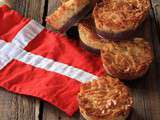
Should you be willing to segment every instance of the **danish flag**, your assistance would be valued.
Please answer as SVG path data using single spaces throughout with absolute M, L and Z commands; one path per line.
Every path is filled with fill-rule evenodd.
M 2 6 L 0 9 L 0 86 L 7 90 L 15 93 L 33 96 L 44 100 L 48 102 L 57 107 L 65 112 L 70 116 L 76 111 L 78 110 L 78 104 L 76 98 L 79 88 L 81 84 L 91 80 L 95 79 L 99 76 L 104 75 L 104 70 L 100 58 L 95 56 L 80 48 L 77 43 L 70 40 L 66 37 L 58 33 L 54 33 L 46 29 L 42 26 L 33 20 L 30 20 L 25 18 L 14 10 L 10 10 L 7 6 Z

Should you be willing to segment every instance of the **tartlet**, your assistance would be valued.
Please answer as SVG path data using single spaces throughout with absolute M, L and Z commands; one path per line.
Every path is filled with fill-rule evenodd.
M 95 22 L 96 30 L 99 35 L 100 36 L 104 38 L 116 40 L 119 40 L 128 39 L 134 36 L 139 30 L 138 28 L 142 25 L 141 24 L 145 19 L 148 13 L 150 7 L 150 3 L 149 0 L 105 0 L 105 1 L 96 5 L 93 11 L 93 14 Z
M 109 76 L 105 76 L 105 77 L 98 78 L 98 80 L 94 80 L 93 82 L 86 83 L 82 85 L 80 89 L 80 93 L 78 95 L 78 99 L 80 111 L 82 116 L 87 120 L 125 120 L 129 114 L 132 108 L 133 104 L 133 98 L 132 98 L 128 88 L 118 79 L 117 78 L 113 78 Z
M 90 17 L 87 19 L 85 19 L 81 21 L 80 22 L 78 25 L 79 36 L 81 40 L 81 45 L 86 49 L 92 52 L 92 51 L 98 53 L 100 52 L 100 50 L 107 41 L 108 40 L 101 39 L 96 33 L 95 28 L 93 23 L 93 19 Z
M 66 1 L 62 1 L 62 5 L 49 16 L 46 19 L 47 23 L 49 24 L 55 29 L 61 32 L 66 32 L 67 30 L 81 19 L 86 16 L 87 16 L 87 15 L 92 9 L 97 0 L 93 0 L 95 1 L 93 2 L 89 0 L 64 0 Z
M 153 58 L 152 50 L 150 44 L 142 38 L 134 38 L 133 40 L 120 42 L 115 42 L 113 41 L 106 43 L 101 51 L 101 56 L 104 67 L 107 73 L 112 76 L 115 77 L 120 78 L 118 79 L 130 80 L 138 78 L 144 75 L 148 70 Z

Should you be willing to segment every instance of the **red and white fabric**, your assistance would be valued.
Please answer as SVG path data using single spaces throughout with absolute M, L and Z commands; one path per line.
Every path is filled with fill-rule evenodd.
M 96 57 L 80 48 L 77 43 L 70 40 L 66 37 L 58 33 L 51 32 L 33 20 L 30 20 L 25 18 L 14 10 L 10 10 L 7 6 L 2 6 L 0 9 L 0 86 L 12 92 L 20 94 L 28 95 L 43 99 L 67 113 L 70 116 L 76 111 L 78 110 L 78 104 L 76 98 L 79 88 L 81 84 L 94 79 L 100 76 L 104 75 L 104 70 L 101 62 L 100 57 Z

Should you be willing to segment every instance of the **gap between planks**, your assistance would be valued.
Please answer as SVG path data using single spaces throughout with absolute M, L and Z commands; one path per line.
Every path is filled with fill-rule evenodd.
M 160 1 L 158 0 L 150 0 L 152 12 L 153 12 L 152 17 L 154 17 L 153 23 L 154 21 L 155 23 L 156 26 L 155 26 L 158 37 L 158 41 L 160 42 Z

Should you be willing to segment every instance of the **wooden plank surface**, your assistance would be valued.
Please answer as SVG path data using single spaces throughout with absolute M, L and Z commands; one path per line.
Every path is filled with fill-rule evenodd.
M 160 38 L 160 0 L 151 0 L 152 8 L 154 13 L 153 17 L 155 18 L 156 22 L 156 27 L 159 38 Z M 160 39 L 159 40 L 160 42 Z
M 41 23 L 43 22 L 43 16 L 44 12 L 45 0 L 15 0 L 11 3 L 13 4 L 13 8 L 21 13 L 26 17 L 34 19 Z
M 135 108 L 129 118 L 129 120 L 159 120 L 160 118 L 160 90 L 159 88 L 160 84 L 159 80 L 160 76 L 158 73 L 159 69 L 157 65 L 156 52 L 157 52 L 154 48 L 157 47 L 159 47 L 159 42 L 157 45 L 152 41 L 157 41 L 158 43 L 158 39 L 155 38 L 159 36 L 158 35 L 156 32 L 155 25 L 153 17 L 153 12 L 151 9 L 150 16 L 145 23 L 144 32 L 144 37 L 145 39 L 150 41 L 151 45 L 152 45 L 154 54 L 154 61 L 151 66 L 150 69 L 146 75 L 138 80 L 132 83 L 129 83 L 129 87 L 130 86 L 134 96 L 134 102 L 135 100 L 134 108 Z M 153 37 L 154 36 L 156 37 Z
M 0 120 L 39 120 L 39 110 L 40 105 L 39 100 L 33 98 L 20 95 L 18 95 L 8 92 L 3 89 L 0 89 Z M 42 23 L 43 9 L 45 1 L 43 0 L 14 0 L 12 3 L 13 8 L 18 11 L 22 13 L 25 16 L 31 18 L 33 18 Z
M 39 109 L 38 104 L 36 100 L 30 97 L 26 97 L 21 95 L 17 95 L 6 91 L 2 89 L 0 89 L 0 120 L 36 120 L 40 119 L 38 117 Z
M 159 41 L 160 33 L 159 29 L 160 27 L 160 1 L 158 0 L 151 0 L 152 6 L 152 8 L 150 12 L 150 16 L 145 24 L 144 31 L 144 37 L 150 41 L 153 47 L 154 55 L 154 61 L 150 69 L 147 74 L 143 77 L 135 81 L 126 83 L 130 88 L 133 94 L 135 103 L 134 104 L 134 109 L 128 119 L 129 120 L 160 120 L 160 39 Z M 56 120 L 77 120 L 81 119 L 79 113 L 77 113 L 71 118 L 67 117 L 66 114 L 61 111 L 55 107 L 45 102 L 42 102 L 41 107 L 40 109 L 40 104 L 39 100 L 31 98 L 32 97 L 26 97 L 18 95 L 15 95 L 6 91 L 2 89 L 0 89 L 0 120 Z M 24 15 L 28 17 L 36 19 L 36 20 L 45 25 L 45 17 L 55 10 L 60 4 L 60 0 L 14 0 L 13 4 L 15 9 L 22 13 Z M 46 26 L 49 28 L 51 27 Z

